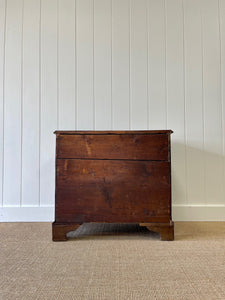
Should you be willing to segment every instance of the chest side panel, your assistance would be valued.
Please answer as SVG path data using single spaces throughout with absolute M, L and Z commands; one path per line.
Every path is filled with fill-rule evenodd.
M 169 222 L 171 211 L 170 202 L 170 163 L 161 161 L 106 160 L 72 159 L 57 159 L 56 188 L 56 205 L 55 210 L 57 222 L 161 222 Z

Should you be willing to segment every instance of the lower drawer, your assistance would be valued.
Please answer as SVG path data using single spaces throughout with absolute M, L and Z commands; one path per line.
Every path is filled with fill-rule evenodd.
M 57 159 L 56 188 L 56 204 L 55 211 L 56 222 L 77 222 L 81 223 L 86 222 L 138 222 L 169 222 L 171 211 L 170 166 L 169 162 L 137 161 L 101 160 Z

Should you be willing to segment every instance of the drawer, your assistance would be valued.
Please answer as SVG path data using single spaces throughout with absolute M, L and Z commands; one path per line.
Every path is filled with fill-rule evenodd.
M 169 222 L 171 214 L 170 205 L 171 198 L 170 181 L 170 162 L 157 161 L 140 161 L 126 160 L 122 161 L 114 160 L 91 160 L 69 159 L 57 159 L 56 187 L 57 187 L 55 212 L 57 222 L 128 222 Z
M 76 159 L 80 158 L 87 159 L 98 159 L 143 160 L 157 160 L 166 161 L 170 160 L 169 141 L 170 136 L 167 132 L 162 134 L 122 134 L 124 135 L 115 134 L 57 134 L 57 143 L 56 154 L 57 158 L 72 158 Z

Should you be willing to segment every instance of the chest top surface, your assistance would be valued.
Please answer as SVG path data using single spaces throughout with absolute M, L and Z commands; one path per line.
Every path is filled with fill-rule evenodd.
M 155 134 L 170 134 L 174 132 L 171 130 L 133 130 L 115 131 L 111 130 L 105 131 L 85 131 L 73 130 L 75 131 L 63 130 L 65 131 L 56 130 L 54 133 L 57 135 L 88 135 L 86 134 L 95 135 L 129 135 L 144 134 L 148 135 Z

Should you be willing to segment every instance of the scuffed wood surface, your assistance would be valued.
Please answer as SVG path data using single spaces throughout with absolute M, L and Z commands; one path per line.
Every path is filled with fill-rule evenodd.
M 57 158 L 81 158 L 104 159 L 119 159 L 148 160 L 162 160 L 166 161 L 169 160 L 168 151 L 168 134 L 156 134 L 148 135 L 146 134 L 142 135 L 138 134 L 110 135 L 93 135 L 85 134 L 83 135 L 61 135 L 57 136 Z
M 170 218 L 170 193 L 169 162 L 135 161 L 82 160 L 62 159 L 64 160 L 57 159 L 57 180 L 56 185 L 57 189 L 56 204 L 56 222 L 87 222 L 91 221 L 96 222 L 153 222 L 155 221 L 168 222 Z

